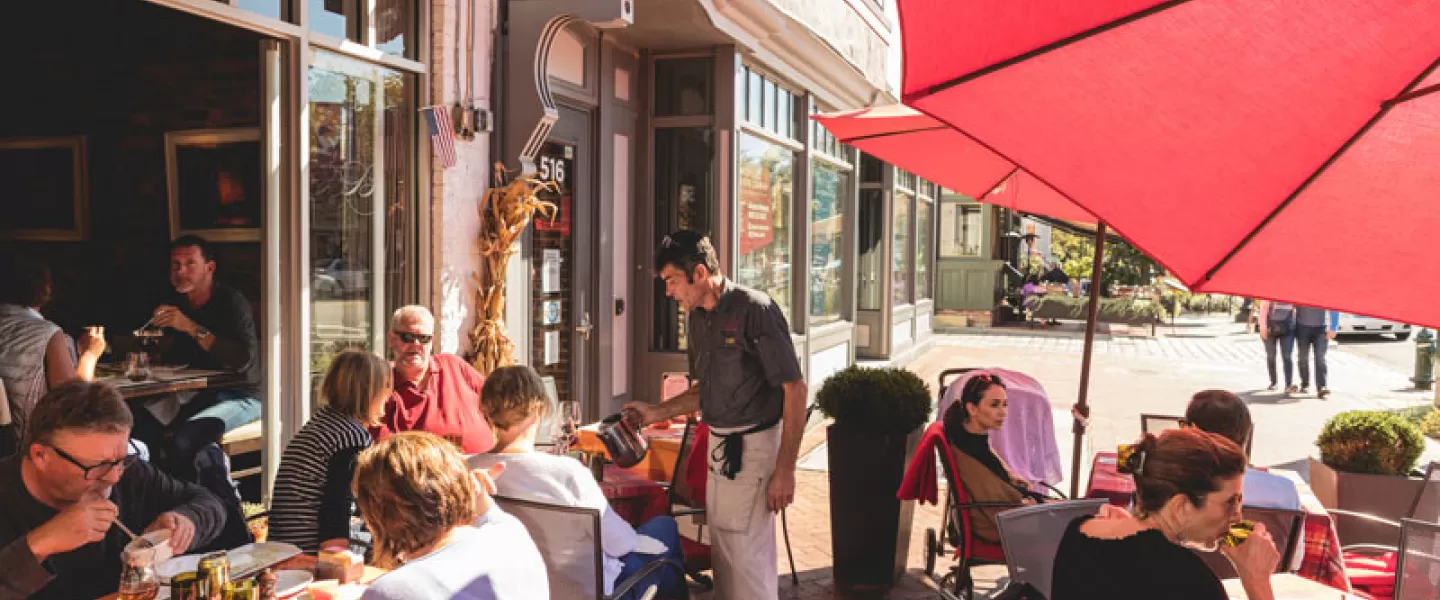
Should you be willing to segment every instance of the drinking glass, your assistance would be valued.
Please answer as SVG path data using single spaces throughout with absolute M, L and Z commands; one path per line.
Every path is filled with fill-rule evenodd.
M 154 600 L 158 594 L 160 586 L 159 579 L 151 566 L 148 562 L 132 562 L 124 565 L 118 591 L 118 600 Z
M 147 379 L 151 376 L 150 362 L 149 354 L 145 352 L 132 352 L 128 354 L 127 361 L 126 377 L 133 381 L 143 381 Z
M 579 439 L 578 434 L 580 423 L 580 409 L 577 401 L 559 401 L 555 423 L 556 431 L 554 437 L 556 452 L 561 455 L 568 452 L 570 447 L 578 443 Z

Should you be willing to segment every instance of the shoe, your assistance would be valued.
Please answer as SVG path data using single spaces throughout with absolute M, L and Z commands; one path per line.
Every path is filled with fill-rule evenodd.
M 1265 389 L 1268 391 L 1274 391 L 1278 388 L 1276 383 L 1272 383 Z
M 1330 389 L 1323 387 L 1318 389 L 1318 398 L 1323 399 L 1327 398 L 1330 394 Z
M 1309 389 L 1308 385 L 1302 385 L 1300 388 L 1299 392 L 1302 394 L 1307 394 L 1309 393 Z
M 1285 389 L 1285 393 L 1286 397 L 1290 397 L 1300 391 L 1296 386 L 1290 385 Z

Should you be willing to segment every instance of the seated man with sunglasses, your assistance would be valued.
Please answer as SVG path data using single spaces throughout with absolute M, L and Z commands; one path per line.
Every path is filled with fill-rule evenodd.
M 52 388 L 37 404 L 29 419 L 21 452 L 0 462 L 0 599 L 64 600 L 99 597 L 116 591 L 121 577 L 121 552 L 130 540 L 116 522 L 135 532 L 170 530 L 170 545 L 176 555 L 211 542 L 221 531 L 226 519 L 223 503 L 204 488 L 172 478 L 141 460 L 128 449 L 133 417 L 120 393 L 110 384 L 76 380 Z
M 453 355 L 431 353 L 436 321 L 426 307 L 410 305 L 400 308 L 393 315 L 388 340 L 394 368 L 394 391 L 379 425 L 370 430 L 377 441 L 393 434 L 408 431 L 423 431 L 438 435 L 453 443 L 465 456 L 487 452 L 495 445 L 494 436 L 483 415 L 480 400 L 484 377 L 464 360 Z

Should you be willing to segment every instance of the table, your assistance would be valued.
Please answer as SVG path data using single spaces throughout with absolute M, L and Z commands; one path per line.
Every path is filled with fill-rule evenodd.
M 272 568 L 277 571 L 284 570 L 299 570 L 313 572 L 318 564 L 318 559 L 315 555 L 301 554 L 275 564 Z M 367 584 L 388 572 L 388 570 L 366 565 L 364 573 L 361 578 L 361 583 Z M 118 593 L 105 596 L 98 600 L 118 600 Z M 302 599 L 310 597 L 308 592 L 303 592 L 295 598 Z
M 224 371 L 192 369 L 182 369 L 154 376 L 144 381 L 136 382 L 122 376 L 103 377 L 96 380 L 113 384 L 126 399 L 170 393 L 179 391 L 238 386 L 246 382 L 244 374 Z
M 647 440 L 649 448 L 645 457 L 641 462 L 628 469 L 643 478 L 653 481 L 669 482 L 673 480 L 673 471 L 678 458 L 681 443 L 685 428 L 682 424 L 673 424 L 669 428 L 661 429 L 652 426 L 644 429 L 643 434 Z M 603 443 L 598 436 L 598 422 L 580 427 L 577 448 L 592 454 L 608 454 Z
M 1360 600 L 1361 597 L 1342 592 L 1323 584 L 1292 574 L 1276 574 L 1271 577 L 1271 582 L 1276 600 Z M 1247 596 L 1244 591 L 1239 579 L 1227 579 L 1222 581 L 1227 594 L 1233 600 L 1247 600 Z
M 655 517 L 669 514 L 669 490 L 656 482 L 613 464 L 606 464 L 603 481 L 598 482 L 613 510 L 627 522 L 637 527 Z
M 1344 568 L 1343 556 L 1333 520 L 1310 488 L 1295 471 L 1272 468 L 1269 472 L 1285 477 L 1294 483 L 1300 498 L 1304 517 L 1302 537 L 1303 552 L 1296 553 L 1297 564 L 1291 565 L 1297 574 L 1330 587 L 1333 594 L 1335 590 L 1352 591 L 1352 587 Z M 1106 498 L 1113 505 L 1128 508 L 1135 492 L 1135 486 L 1130 476 L 1118 472 L 1115 452 L 1097 452 L 1093 460 L 1091 476 L 1086 493 L 1087 498 Z

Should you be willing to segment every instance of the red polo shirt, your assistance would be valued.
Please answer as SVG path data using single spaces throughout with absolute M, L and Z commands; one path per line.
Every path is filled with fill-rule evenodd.
M 377 441 L 392 434 L 407 431 L 424 431 L 436 434 L 458 443 L 464 454 L 475 454 L 487 452 L 494 446 L 494 436 L 482 414 L 480 406 L 480 394 L 484 379 L 475 369 L 456 356 L 445 354 L 436 354 L 431 356 L 429 376 L 421 380 L 422 386 L 396 378 L 393 393 L 379 427 L 370 429 Z

